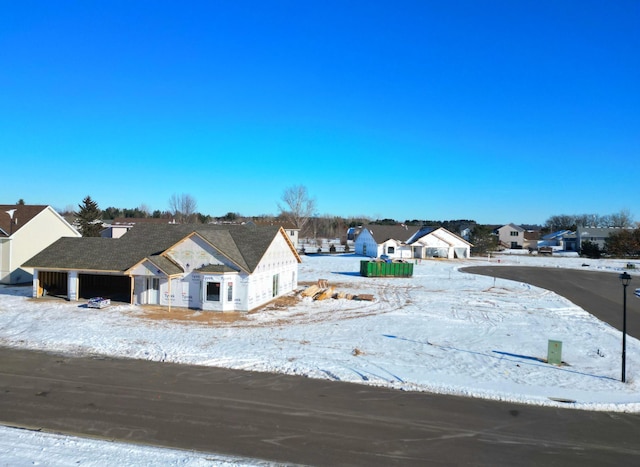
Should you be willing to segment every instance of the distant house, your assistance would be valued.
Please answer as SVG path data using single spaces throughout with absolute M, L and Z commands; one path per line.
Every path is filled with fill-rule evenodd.
M 355 253 L 360 255 L 372 257 L 378 257 L 385 255 L 393 258 L 412 257 L 406 248 L 402 248 L 404 241 L 416 233 L 420 228 L 415 226 L 395 225 L 364 225 L 355 239 L 354 248 Z
M 525 229 L 512 223 L 503 226 L 497 229 L 499 243 L 502 247 L 512 249 L 522 249 L 525 245 Z
M 604 228 L 586 227 L 578 226 L 576 232 L 576 248 L 579 253 L 582 249 L 582 245 L 586 240 L 596 245 L 601 249 L 605 249 L 605 240 L 613 233 L 617 233 L 624 229 L 620 228 Z
M 287 233 L 280 226 L 169 224 L 137 224 L 120 238 L 62 238 L 28 261 L 24 265 L 34 268 L 33 297 L 39 298 L 45 295 L 58 295 L 72 301 L 99 296 L 135 304 L 147 304 L 182 307 L 212 311 L 249 311 L 294 290 L 297 286 L 298 265 L 301 261 Z
M 107 226 L 100 232 L 100 236 L 104 238 L 119 238 L 121 237 L 137 224 L 145 223 L 146 224 L 164 224 L 173 223 L 173 220 L 158 218 L 117 218 L 110 221 L 102 221 Z
M 391 226 L 385 225 L 368 225 L 363 227 L 355 242 L 355 253 L 365 256 L 374 257 L 386 256 L 392 259 L 433 258 L 469 258 L 471 243 L 441 227 L 420 227 L 400 225 Z
M 554 249 L 565 251 L 576 251 L 576 237 L 575 232 L 568 230 L 562 230 L 554 232 L 542 236 L 538 242 L 538 247 L 550 247 Z
M 411 249 L 413 258 L 446 258 L 450 259 L 459 258 L 469 258 L 472 244 L 461 237 L 441 227 L 424 227 L 405 242 Z
M 57 240 L 62 237 L 80 237 L 80 233 L 51 207 L 44 205 L 0 205 L 0 283 L 9 284 L 31 282 L 33 270 L 22 266 L 22 263 Z
M 528 230 L 516 224 L 511 223 L 495 229 L 498 235 L 499 246 L 503 248 L 512 249 L 521 249 L 538 250 L 538 244 L 541 238 L 541 233 L 536 230 Z

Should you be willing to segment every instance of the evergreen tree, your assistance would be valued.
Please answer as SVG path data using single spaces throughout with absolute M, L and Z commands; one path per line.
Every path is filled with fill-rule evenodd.
M 581 248 L 580 255 L 588 257 L 588 258 L 597 259 L 601 257 L 603 252 L 601 248 L 600 248 L 598 244 L 590 241 L 583 241 Z
M 489 226 L 476 224 L 472 229 L 469 241 L 474 245 L 471 248 L 471 254 L 476 255 L 484 255 L 496 249 L 498 240 L 496 235 L 493 234 L 492 230 Z
M 75 213 L 78 220 L 79 229 L 83 237 L 99 237 L 102 227 L 101 218 L 102 212 L 99 208 L 97 203 L 92 200 L 90 196 L 88 196 L 83 199 L 83 203 L 78 205 L 79 211 Z

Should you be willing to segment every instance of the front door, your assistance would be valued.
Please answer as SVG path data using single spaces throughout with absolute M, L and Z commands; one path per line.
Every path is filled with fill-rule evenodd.
M 146 304 L 159 304 L 159 278 L 146 278 Z

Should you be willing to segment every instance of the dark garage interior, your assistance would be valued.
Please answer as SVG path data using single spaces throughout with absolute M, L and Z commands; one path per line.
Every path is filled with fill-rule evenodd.
M 79 274 L 79 286 L 78 297 L 82 299 L 89 299 L 95 297 L 101 297 L 108 298 L 114 301 L 129 303 L 131 302 L 131 278 L 127 276 L 105 275 Z

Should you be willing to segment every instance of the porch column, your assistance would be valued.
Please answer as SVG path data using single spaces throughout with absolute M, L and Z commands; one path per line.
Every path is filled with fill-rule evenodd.
M 32 297 L 35 298 L 39 298 L 39 271 L 35 268 L 33 273 L 32 290 Z
M 77 271 L 70 271 L 68 274 L 68 294 L 67 299 L 70 301 L 78 301 L 78 294 L 79 280 Z

